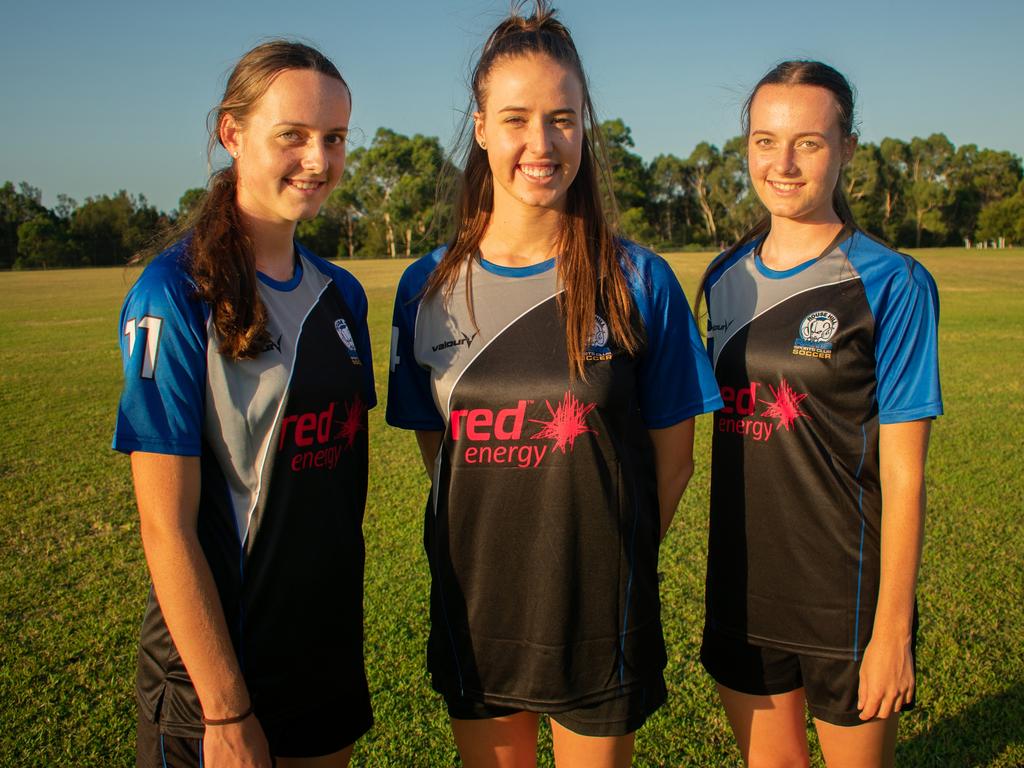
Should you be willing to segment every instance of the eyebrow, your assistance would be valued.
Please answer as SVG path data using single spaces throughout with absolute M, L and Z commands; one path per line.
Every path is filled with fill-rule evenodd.
M 272 128 L 289 127 L 296 127 L 315 130 L 315 127 L 304 123 L 291 121 L 282 121 L 273 125 Z M 342 126 L 329 129 L 327 132 L 348 132 L 348 126 Z
M 808 131 L 795 134 L 795 138 L 800 138 L 808 136 L 814 136 L 823 138 L 827 138 L 825 133 L 814 131 Z M 751 135 L 763 134 L 770 136 L 776 136 L 774 132 L 764 129 L 756 129 L 751 131 Z
M 508 106 L 499 110 L 499 114 L 507 112 L 526 112 L 530 111 L 528 108 L 519 106 Z M 576 114 L 576 110 L 570 107 L 563 107 L 551 111 L 549 114 Z

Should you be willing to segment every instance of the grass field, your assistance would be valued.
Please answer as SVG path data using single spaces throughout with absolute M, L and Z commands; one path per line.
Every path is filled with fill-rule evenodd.
M 133 765 L 134 733 L 133 675 L 137 636 L 148 585 L 126 459 L 109 448 L 120 382 L 117 311 L 135 272 L 117 269 L 0 274 L 0 574 L 0 766 Z M 916 254 L 938 280 L 942 302 L 940 349 L 946 415 L 935 424 L 929 461 L 929 517 L 919 596 L 922 617 L 918 648 L 919 706 L 902 724 L 897 762 L 904 766 L 1024 766 L 1024 387 L 1024 252 L 941 250 Z M 427 624 L 427 568 L 421 545 L 421 510 L 427 484 L 410 435 L 387 427 L 380 406 L 371 415 L 371 479 L 366 521 L 366 654 L 378 725 L 357 747 L 354 766 L 448 766 L 458 764 L 441 702 L 429 687 L 423 661 Z M 710 419 L 703 418 L 698 426 L 698 469 L 662 551 L 664 624 L 669 651 L 669 702 L 638 735 L 637 766 L 715 766 L 740 764 L 724 717 L 697 657 L 702 613 Z M 349 266 L 367 289 L 379 396 L 384 401 L 393 286 L 406 262 L 371 261 Z M 707 253 L 669 257 L 688 291 L 692 291 Z

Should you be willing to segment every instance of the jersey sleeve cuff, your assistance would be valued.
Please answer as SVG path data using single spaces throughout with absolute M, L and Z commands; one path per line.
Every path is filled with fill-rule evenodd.
M 160 454 L 182 456 L 193 456 L 197 457 L 201 455 L 201 447 L 198 443 L 186 442 L 173 442 L 135 438 L 115 437 L 112 444 L 113 449 L 122 453 L 129 454 L 137 451 Z
M 385 419 L 387 424 L 393 427 L 409 430 L 426 431 L 445 431 L 445 425 L 441 420 L 418 419 L 409 419 L 400 417 L 396 417 L 391 414 L 386 414 Z
M 914 408 L 894 411 L 879 412 L 879 424 L 888 424 L 908 422 L 928 418 L 935 418 L 944 414 L 943 407 L 941 402 L 935 402 Z
M 693 417 L 720 409 L 724 404 L 720 396 L 716 394 L 714 397 L 682 407 L 666 415 L 660 415 L 656 418 L 650 418 L 644 417 L 645 426 L 649 429 L 659 429 L 669 427 Z

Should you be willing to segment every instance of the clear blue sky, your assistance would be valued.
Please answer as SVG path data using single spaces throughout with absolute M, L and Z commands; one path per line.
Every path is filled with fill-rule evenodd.
M 377 127 L 438 136 L 447 145 L 467 102 L 466 77 L 475 52 L 509 5 L 496 0 L 381 0 L 308 0 L 302 3 L 268 3 L 228 0 L 153 2 L 25 0 L 5 3 L 0 26 L 0 180 L 25 181 L 42 188 L 48 206 L 61 191 L 77 199 L 121 189 L 143 194 L 160 209 L 173 209 L 183 190 L 206 183 L 205 116 L 221 94 L 227 71 L 240 54 L 266 36 L 299 36 L 321 47 L 339 66 L 354 90 L 353 143 L 368 143 Z M 1024 155 L 1024 0 L 866 0 L 845 3 L 735 0 L 728 2 L 565 0 L 557 5 L 574 34 L 590 78 L 600 118 L 621 117 L 632 129 L 637 151 L 648 161 L 661 152 L 685 157 L 701 139 L 720 144 L 738 132 L 738 109 L 750 86 L 778 60 L 794 57 L 821 58 L 844 72 L 858 88 L 862 137 L 868 141 L 943 132 L 956 144 L 971 143 Z

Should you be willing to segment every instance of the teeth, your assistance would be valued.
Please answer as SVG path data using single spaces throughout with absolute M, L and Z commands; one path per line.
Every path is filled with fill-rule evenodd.
M 797 189 L 802 185 L 794 183 L 790 183 L 770 182 L 772 186 L 781 191 L 792 191 Z
M 312 190 L 318 188 L 321 184 L 318 182 L 308 182 L 294 181 L 289 182 L 297 188 L 301 190 Z
M 545 178 L 554 175 L 555 171 L 555 166 L 533 166 L 519 165 L 520 168 L 523 173 L 534 178 Z

